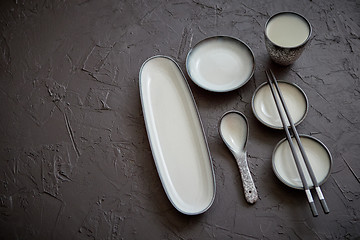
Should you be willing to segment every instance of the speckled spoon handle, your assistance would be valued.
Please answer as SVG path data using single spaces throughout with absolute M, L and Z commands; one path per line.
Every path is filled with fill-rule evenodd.
M 236 159 L 239 169 L 240 169 L 240 173 L 242 180 L 244 190 L 245 198 L 247 202 L 252 204 L 256 202 L 258 198 L 258 196 L 257 191 L 250 172 L 247 161 L 247 155 L 246 151 L 245 151 L 238 154 L 234 155 Z

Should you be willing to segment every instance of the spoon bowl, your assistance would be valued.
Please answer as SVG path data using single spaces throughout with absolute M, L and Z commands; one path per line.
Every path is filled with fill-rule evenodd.
M 235 158 L 239 168 L 244 190 L 245 198 L 249 203 L 254 203 L 258 200 L 258 195 L 248 166 L 247 159 L 247 155 L 246 148 L 249 132 L 248 122 L 245 116 L 241 113 L 237 111 L 229 111 L 224 114 L 220 120 L 219 129 L 220 136 Z
M 220 134 L 224 142 L 231 151 L 240 152 L 245 150 L 246 148 L 249 130 L 247 120 L 245 116 L 241 112 L 230 111 L 225 114 L 222 118 L 220 125 Z

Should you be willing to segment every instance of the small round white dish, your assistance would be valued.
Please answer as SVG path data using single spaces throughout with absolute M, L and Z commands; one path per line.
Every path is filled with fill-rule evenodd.
M 282 123 L 272 94 L 269 86 L 267 82 L 265 82 L 258 87 L 255 91 L 252 98 L 252 109 L 254 114 L 257 119 L 265 125 L 272 128 L 277 129 L 283 129 Z M 278 84 L 283 96 L 295 126 L 302 122 L 306 115 L 308 110 L 308 101 L 306 96 L 302 89 L 296 85 L 292 83 L 282 81 L 278 81 Z M 287 126 L 291 126 L 290 125 L 286 117 Z M 282 108 L 283 115 L 286 116 L 284 111 Z
M 277 144 L 273 152 L 272 159 L 272 166 L 276 176 L 278 177 L 278 179 L 288 186 L 297 189 L 304 189 L 298 172 L 295 163 L 288 141 L 284 138 Z M 331 171 L 332 163 L 332 159 L 331 155 L 329 151 L 324 144 L 315 138 L 307 135 L 300 135 L 300 139 L 309 160 L 311 166 L 314 172 L 316 178 L 320 185 L 324 183 L 329 176 Z M 301 167 L 302 167 L 306 180 L 310 187 L 314 187 L 295 139 L 292 138 L 297 153 L 299 157 Z
M 187 73 L 194 83 L 207 90 L 215 92 L 226 92 L 234 90 L 242 86 L 247 83 L 254 73 L 255 67 L 255 62 L 253 53 L 249 46 L 240 40 L 229 36 L 216 36 L 214 37 L 206 38 L 195 45 L 189 52 L 187 56 L 186 63 Z

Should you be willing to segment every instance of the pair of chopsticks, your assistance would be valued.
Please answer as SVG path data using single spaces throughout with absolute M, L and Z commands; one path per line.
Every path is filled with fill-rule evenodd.
M 301 179 L 312 213 L 315 218 L 318 214 L 309 186 L 306 179 L 297 154 L 292 140 L 290 135 L 289 130 L 282 112 L 280 104 L 275 92 L 274 85 L 277 92 L 291 128 L 294 135 L 302 156 L 309 174 L 321 203 L 323 210 L 326 214 L 330 212 L 326 202 L 314 173 L 304 149 L 300 140 L 300 138 L 290 114 L 273 72 L 270 69 L 269 71 L 265 71 L 270 88 L 278 111 L 280 116 L 281 121 L 285 131 L 287 139 L 289 143 L 291 151 L 293 155 L 297 169 Z

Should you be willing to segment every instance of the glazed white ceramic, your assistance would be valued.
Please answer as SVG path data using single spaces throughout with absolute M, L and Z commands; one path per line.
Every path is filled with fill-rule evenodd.
M 248 134 L 248 127 L 246 122 L 244 118 L 237 113 L 230 113 L 223 117 L 220 124 L 220 130 L 222 134 L 222 136 L 227 143 L 234 151 L 239 152 L 244 150 Z
M 222 117 L 220 121 L 219 131 L 222 138 L 224 142 L 232 153 L 238 165 L 240 171 L 240 175 L 242 180 L 243 188 L 246 201 L 253 204 L 257 201 L 258 197 L 257 191 L 249 169 L 247 161 L 246 143 L 247 143 L 249 129 L 246 117 L 241 113 L 237 111 L 230 111 L 225 113 Z
M 303 187 L 299 174 L 297 170 L 293 156 L 288 143 L 284 138 L 276 147 L 273 153 L 272 162 L 274 171 L 276 175 L 282 182 L 291 187 L 299 189 L 302 189 Z M 304 148 L 316 178 L 320 185 L 325 182 L 330 173 L 332 162 L 330 153 L 326 147 L 318 140 L 312 137 L 304 135 L 300 135 L 300 139 Z M 310 187 L 314 187 L 313 186 L 311 179 L 297 144 L 296 140 L 292 138 L 293 143 L 296 149 L 297 155 L 299 156 L 300 164 L 304 172 L 305 177 Z
M 189 76 L 197 85 L 207 90 L 218 92 L 224 92 L 236 89 L 244 85 L 253 75 L 255 63 L 253 53 L 247 45 L 238 39 L 224 36 L 218 36 L 206 39 L 198 43 L 188 54 L 186 65 Z
M 271 20 L 267 23 L 266 30 L 266 34 L 271 41 L 280 47 L 291 48 L 298 46 L 304 43 L 308 38 L 310 34 L 310 28 L 308 22 L 302 17 L 297 14 L 289 12 L 284 12 L 286 13 L 279 14 L 271 18 Z
M 222 136 L 226 142 L 233 151 L 239 152 L 244 150 L 247 139 L 248 133 L 248 128 L 246 120 L 239 114 L 235 112 L 231 112 L 233 113 L 229 113 L 222 118 L 220 125 L 220 131 Z
M 178 66 L 171 58 L 163 56 L 156 56 L 146 60 L 140 71 L 140 92 L 146 127 L 151 148 L 156 166 L 165 191 L 173 205 L 181 212 L 190 215 L 202 213 L 210 207 L 213 201 L 215 194 L 215 185 L 211 159 L 206 140 L 196 106 L 189 88 L 181 70 Z
M 278 129 L 283 129 L 282 123 L 274 100 L 268 83 L 264 83 L 256 90 L 253 96 L 252 103 L 252 108 L 255 115 L 261 122 L 270 127 Z M 293 120 L 295 125 L 299 124 L 305 117 L 307 113 L 308 108 L 308 104 L 307 99 L 304 92 L 300 88 L 294 84 L 282 81 L 278 81 L 278 84 Z M 281 109 L 285 117 L 286 116 L 283 107 Z M 288 121 L 286 118 L 287 125 L 290 126 Z M 277 95 L 277 97 L 280 103 L 280 99 Z

